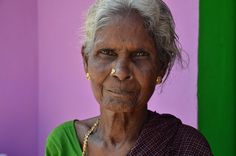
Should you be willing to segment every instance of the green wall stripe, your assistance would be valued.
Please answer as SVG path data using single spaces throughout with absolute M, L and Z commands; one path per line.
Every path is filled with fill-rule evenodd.
M 205 135 L 211 146 L 213 152 L 215 156 L 236 156 L 236 82 L 236 10 L 235 0 L 224 0 L 226 1 L 218 0 L 200 0 L 200 4 L 199 47 L 199 54 L 198 61 L 199 59 L 198 88 L 198 123 L 200 131 Z

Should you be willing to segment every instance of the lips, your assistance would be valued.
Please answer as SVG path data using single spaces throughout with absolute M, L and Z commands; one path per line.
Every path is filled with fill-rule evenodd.
M 133 94 L 134 92 L 134 91 L 120 90 L 107 90 L 110 92 L 118 94 Z
M 128 97 L 136 95 L 135 94 L 135 92 L 134 91 L 124 90 L 111 89 L 107 89 L 109 90 L 105 90 L 114 96 L 118 96 L 123 97 L 128 96 Z

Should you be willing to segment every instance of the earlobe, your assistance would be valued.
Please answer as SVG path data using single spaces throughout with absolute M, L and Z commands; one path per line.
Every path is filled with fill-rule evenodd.
M 162 83 L 162 77 L 160 76 L 158 76 L 156 80 L 156 83 L 157 85 Z
M 167 68 L 167 64 L 165 62 L 159 61 L 158 64 L 157 72 L 157 76 L 159 76 L 163 78 L 165 76 Z
M 156 80 L 156 85 L 160 85 L 163 81 L 163 78 L 165 82 L 165 78 L 167 67 L 166 63 L 162 62 L 159 62 L 157 71 Z
M 88 71 L 88 55 L 85 51 L 85 45 L 83 45 L 81 49 L 81 52 L 83 60 L 84 69 L 87 74 Z
M 162 69 L 159 73 L 159 75 L 161 78 L 165 77 L 166 70 Z

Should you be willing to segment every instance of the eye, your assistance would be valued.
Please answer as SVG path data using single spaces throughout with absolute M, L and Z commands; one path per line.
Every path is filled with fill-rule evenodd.
M 99 50 L 99 53 L 103 55 L 113 56 L 117 56 L 117 55 L 113 49 L 103 49 Z
M 147 52 L 141 49 L 139 50 L 138 50 L 132 53 L 132 57 L 141 57 L 147 56 L 151 55 Z

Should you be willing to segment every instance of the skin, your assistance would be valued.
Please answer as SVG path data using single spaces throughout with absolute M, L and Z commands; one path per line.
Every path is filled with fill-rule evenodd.
M 92 50 L 87 56 L 82 47 L 82 55 L 83 55 L 85 71 L 89 73 L 91 78 L 91 86 L 96 99 L 100 105 L 100 121 L 98 126 L 93 133 L 89 136 L 88 147 L 87 151 L 89 155 L 105 156 L 111 155 L 115 156 L 117 155 L 122 156 L 127 154 L 135 143 L 139 135 L 143 125 L 147 119 L 147 103 L 154 91 L 156 83 L 157 76 L 162 76 L 163 70 L 159 68 L 158 55 L 155 44 L 152 38 L 146 30 L 144 26 L 143 19 L 137 14 L 132 12 L 123 16 L 116 16 L 104 27 L 96 32 L 96 35 Z M 80 144 L 83 145 L 84 136 L 96 121 L 98 117 L 95 117 L 90 119 L 76 122 L 77 133 L 80 141 Z M 110 74 L 112 69 L 113 68 L 117 71 L 112 75 Z

